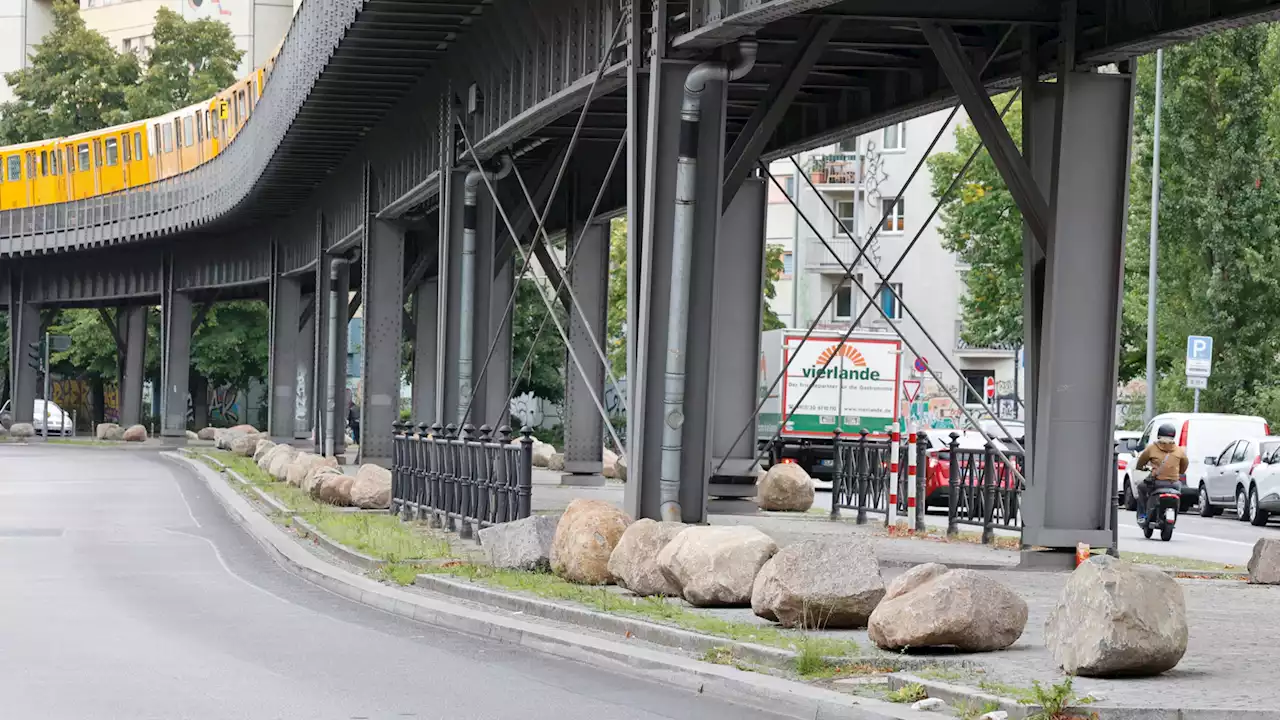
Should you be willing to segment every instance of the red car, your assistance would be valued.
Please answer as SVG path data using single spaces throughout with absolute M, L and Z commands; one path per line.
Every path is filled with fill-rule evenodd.
M 985 448 L 986 440 L 981 433 L 973 431 L 929 430 L 924 433 L 929 442 L 929 446 L 926 452 L 926 474 L 925 507 L 949 507 L 950 472 L 951 468 L 950 453 L 951 434 L 959 431 L 959 448 L 965 450 L 981 450 Z M 1008 473 L 1001 473 L 996 482 L 1003 487 L 1009 482 Z M 1008 445 L 997 440 L 997 447 L 1006 452 L 1012 450 Z

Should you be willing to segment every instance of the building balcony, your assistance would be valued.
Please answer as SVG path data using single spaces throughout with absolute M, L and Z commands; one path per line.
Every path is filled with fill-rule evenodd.
M 860 188 L 864 178 L 862 157 L 852 154 L 842 153 L 838 154 L 813 156 L 807 169 L 811 180 L 819 190 L 828 191 L 854 190 Z
M 1012 357 L 1017 355 L 1018 347 L 1009 343 L 994 343 L 986 345 L 976 345 L 968 343 L 963 339 L 964 327 L 963 322 L 957 321 L 955 326 L 956 330 L 955 351 L 957 355 L 973 357 Z
M 814 239 L 805 240 L 803 263 L 804 268 L 811 271 L 826 272 L 842 272 L 841 263 L 846 267 L 854 265 L 859 256 L 857 248 L 853 242 L 847 239 L 828 239 L 827 243 L 835 252 L 835 256 L 823 245 L 822 241 Z

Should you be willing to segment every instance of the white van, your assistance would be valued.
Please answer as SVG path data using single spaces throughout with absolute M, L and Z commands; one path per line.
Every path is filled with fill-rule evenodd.
M 1145 428 L 1139 445 L 1144 448 L 1155 439 L 1157 429 L 1164 424 L 1172 425 L 1176 431 L 1175 440 L 1188 457 L 1189 463 L 1186 475 L 1186 484 L 1182 489 L 1182 512 L 1186 511 L 1198 502 L 1205 479 L 1205 458 L 1211 456 L 1216 457 L 1230 444 L 1241 438 L 1265 437 L 1270 435 L 1268 423 L 1263 417 L 1226 414 L 1198 413 L 1166 413 L 1155 417 Z M 1149 473 L 1135 468 L 1131 476 L 1135 485 L 1145 480 Z

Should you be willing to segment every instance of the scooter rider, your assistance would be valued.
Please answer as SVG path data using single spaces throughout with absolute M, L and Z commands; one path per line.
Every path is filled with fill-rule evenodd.
M 1164 424 L 1158 429 L 1156 441 L 1146 447 L 1135 462 L 1138 469 L 1150 468 L 1151 472 L 1138 488 L 1138 519 L 1140 523 L 1145 521 L 1148 508 L 1148 497 L 1151 490 L 1158 483 L 1162 486 L 1171 486 L 1176 484 L 1186 472 L 1188 465 L 1188 459 L 1182 448 L 1175 444 L 1176 430 L 1172 424 Z

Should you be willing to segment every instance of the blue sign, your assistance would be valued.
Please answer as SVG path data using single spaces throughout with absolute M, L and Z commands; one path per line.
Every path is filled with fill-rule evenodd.
M 1212 337 L 1206 336 L 1188 336 L 1187 342 L 1186 369 L 1187 376 L 1202 377 L 1209 377 L 1211 372 L 1213 341 Z

